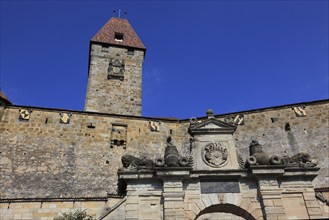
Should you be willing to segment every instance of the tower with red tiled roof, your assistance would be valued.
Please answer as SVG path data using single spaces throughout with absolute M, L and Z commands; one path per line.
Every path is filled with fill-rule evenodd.
M 89 68 L 87 93 L 85 103 L 85 110 L 89 111 L 113 114 L 141 116 L 142 110 L 142 66 L 144 59 L 146 49 L 136 33 L 126 19 L 112 17 L 90 41 Z

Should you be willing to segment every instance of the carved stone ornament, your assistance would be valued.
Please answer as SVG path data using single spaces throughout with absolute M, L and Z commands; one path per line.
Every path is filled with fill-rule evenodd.
M 108 79 L 118 79 L 123 80 L 124 78 L 125 66 L 124 61 L 120 61 L 116 59 L 114 60 L 111 59 L 109 63 L 108 72 Z
M 72 115 L 71 113 L 65 113 L 61 112 L 60 115 L 60 123 L 65 124 L 69 124 L 70 123 L 70 119 Z
M 122 166 L 121 170 L 135 170 L 146 169 L 150 170 L 153 169 L 154 165 L 153 161 L 145 158 L 137 158 L 137 157 L 130 155 L 126 154 L 122 156 L 121 160 L 123 167 Z
M 226 146 L 225 147 L 222 143 L 216 142 L 217 143 L 212 143 L 205 146 L 202 151 L 202 157 L 205 163 L 210 166 L 213 167 L 218 168 L 224 166 L 228 161 L 228 152 Z
M 20 109 L 19 112 L 19 119 L 22 120 L 26 120 L 26 121 L 30 120 L 31 115 L 32 111 L 33 110 L 27 109 Z

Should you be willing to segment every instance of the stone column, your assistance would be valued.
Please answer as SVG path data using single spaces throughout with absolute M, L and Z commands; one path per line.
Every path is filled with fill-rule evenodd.
M 162 197 L 163 195 L 164 219 L 167 220 L 184 220 L 184 200 L 183 179 L 190 175 L 190 169 L 175 168 L 177 169 L 165 170 L 157 170 L 157 175 L 162 179 L 163 183 L 163 190 Z
M 252 172 L 255 176 L 258 182 L 258 186 L 259 196 L 261 197 L 263 208 L 264 219 L 269 220 L 277 220 L 281 219 L 283 220 L 287 219 L 287 217 L 283 206 L 282 191 L 279 186 L 278 181 L 278 177 L 284 174 L 284 168 L 261 168 L 257 167 L 252 168 Z

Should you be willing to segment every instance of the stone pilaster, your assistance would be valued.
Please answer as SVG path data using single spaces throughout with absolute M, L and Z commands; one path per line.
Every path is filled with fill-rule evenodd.
M 316 198 L 315 197 L 315 193 L 311 191 L 312 192 L 303 192 L 303 196 L 307 210 L 310 219 L 318 219 L 323 217 L 321 211 L 319 204 Z
M 252 173 L 256 176 L 258 182 L 258 186 L 259 196 L 261 197 L 263 208 L 264 219 L 271 220 L 287 219 L 287 217 L 283 205 L 282 193 L 282 189 L 280 189 L 278 181 L 278 177 L 283 175 L 285 169 L 281 168 L 274 168 L 270 169 L 262 168 L 257 167 L 252 169 Z
M 184 220 L 184 199 L 185 193 L 183 189 L 183 179 L 190 175 L 190 170 L 184 169 L 178 169 L 176 170 L 160 170 L 156 172 L 158 176 L 162 179 L 163 183 L 163 195 L 164 217 L 165 220 Z

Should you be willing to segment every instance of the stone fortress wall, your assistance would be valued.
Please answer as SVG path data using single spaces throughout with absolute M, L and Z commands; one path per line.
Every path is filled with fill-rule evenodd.
M 190 144 L 190 135 L 188 134 L 189 120 L 180 120 L 125 116 L 73 111 L 68 124 L 60 123 L 60 116 L 61 110 L 36 108 L 20 106 L 6 106 L 0 125 L 1 179 L 1 198 L 44 197 L 64 197 L 105 196 L 109 193 L 115 195 L 117 187 L 117 171 L 121 164 L 120 159 L 125 153 L 141 157 L 155 158 L 163 154 L 167 137 L 172 136 L 179 151 L 183 155 L 188 155 Z M 315 187 L 325 187 L 329 181 L 327 148 L 328 144 L 328 113 L 329 103 L 327 99 L 323 101 L 243 112 L 216 116 L 222 120 L 233 119 L 238 115 L 243 115 L 244 125 L 238 125 L 234 137 L 238 150 L 244 159 L 249 155 L 248 147 L 252 139 L 258 140 L 264 147 L 264 151 L 272 154 L 287 155 L 291 156 L 299 152 L 306 152 L 319 161 L 320 174 L 314 181 Z M 19 109 L 31 109 L 30 120 L 19 119 Z M 293 107 L 304 106 L 305 117 L 297 117 Z M 125 139 L 125 143 L 114 143 L 113 138 L 118 135 L 115 130 L 119 130 L 124 137 L 119 138 Z
M 127 154 L 154 159 L 163 155 L 167 137 L 172 136 L 181 155 L 187 156 L 190 149 L 190 135 L 188 134 L 189 120 L 165 119 L 116 115 L 21 106 L 6 106 L 1 108 L 3 112 L 0 125 L 0 175 L 1 219 L 51 219 L 60 213 L 74 209 L 88 209 L 88 213 L 98 217 L 122 203 L 124 199 L 112 195 L 117 193 L 117 172 L 121 165 L 121 156 Z M 328 117 L 329 100 L 321 101 L 241 112 L 216 116 L 219 120 L 233 121 L 238 117 L 245 122 L 237 126 L 234 136 L 236 147 L 245 160 L 249 154 L 248 147 L 252 139 L 258 140 L 263 146 L 263 150 L 271 154 L 292 155 L 302 151 L 308 153 L 319 162 L 320 174 L 313 182 L 316 187 L 326 187 L 329 181 L 328 164 Z M 23 108 L 31 111 L 29 120 L 18 119 Z M 62 113 L 70 113 L 70 119 L 68 124 L 60 123 L 60 118 Z M 303 107 L 304 113 L 294 111 L 294 107 Z M 120 208 L 111 214 L 117 216 L 123 213 Z M 115 138 L 126 139 L 124 143 L 113 142 Z M 20 202 L 13 200 L 25 198 Z M 92 201 L 94 197 L 101 200 Z M 122 134 L 116 134 L 118 129 Z M 328 213 L 328 209 L 321 212 Z M 55 201 L 51 198 L 60 198 Z M 321 209 L 326 209 L 325 204 Z M 87 198 L 80 201 L 79 198 Z

